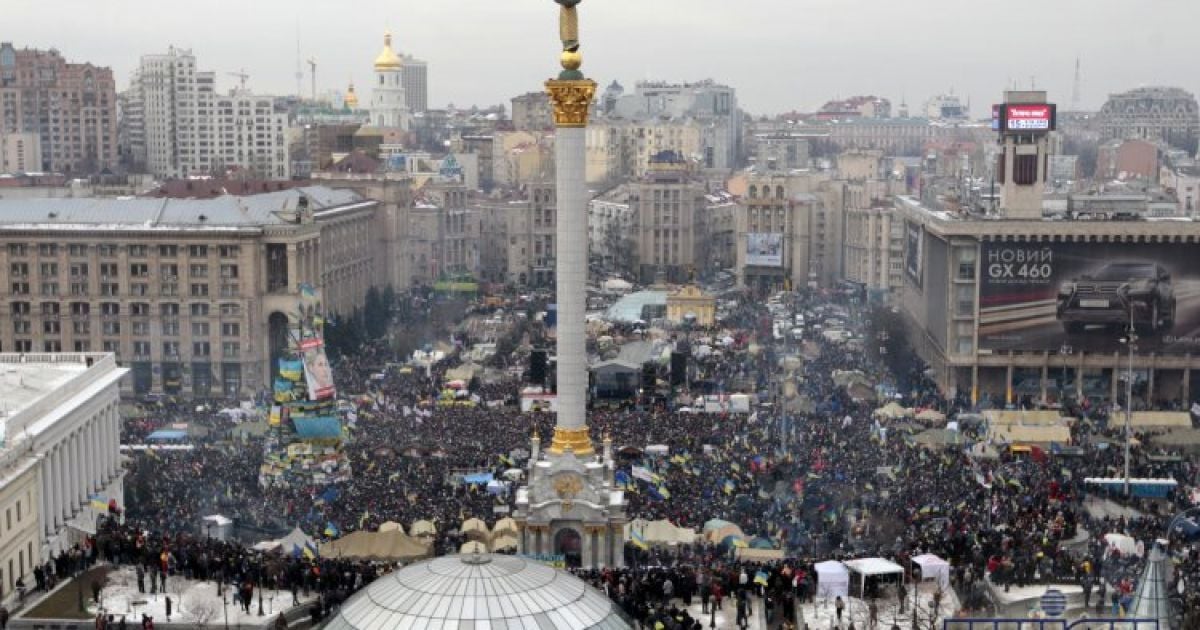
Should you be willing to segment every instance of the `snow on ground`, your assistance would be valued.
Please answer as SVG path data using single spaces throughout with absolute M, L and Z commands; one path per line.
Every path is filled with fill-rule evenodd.
M 224 623 L 227 610 L 229 624 L 264 625 L 293 604 L 290 591 L 263 591 L 262 596 L 264 616 L 258 617 L 258 595 L 257 590 L 249 614 L 245 614 L 240 606 L 234 602 L 232 588 L 225 584 L 225 605 L 217 592 L 217 583 L 188 580 L 178 576 L 168 578 L 166 594 L 139 593 L 134 569 L 124 566 L 111 572 L 101 594 L 101 604 L 106 613 L 119 618 L 123 615 L 131 622 L 140 621 L 143 614 L 148 614 L 158 623 L 166 622 L 166 597 L 172 599 L 172 613 L 170 621 L 215 626 Z M 315 602 L 315 594 L 301 598 L 302 603 Z M 93 603 L 88 612 L 94 615 L 98 610 Z
M 810 628 L 847 628 L 852 621 L 856 628 L 867 628 L 869 619 L 869 601 L 851 597 L 842 599 L 846 602 L 841 627 L 837 625 L 835 598 L 817 598 L 814 602 L 807 602 L 801 605 L 803 620 Z M 911 593 L 905 603 L 904 614 L 900 614 L 898 602 L 894 599 L 877 601 L 878 611 L 878 622 L 883 627 L 889 627 L 894 623 L 906 627 L 911 627 L 913 598 Z M 935 588 L 932 584 L 926 584 L 921 586 L 918 598 L 921 612 L 919 618 L 923 625 L 927 624 L 932 605 Z M 954 617 L 959 609 L 959 603 L 954 590 L 949 588 L 944 591 L 938 616 L 939 620 Z M 906 619 L 908 623 L 900 623 Z
M 1062 592 L 1069 600 L 1076 599 L 1082 600 L 1082 586 L 1068 584 L 1043 585 L 1031 585 L 1022 587 L 1012 586 L 1006 593 L 1004 587 L 993 585 L 992 592 L 997 604 L 1004 605 L 1027 601 L 1034 603 L 1038 602 L 1047 589 L 1054 588 Z

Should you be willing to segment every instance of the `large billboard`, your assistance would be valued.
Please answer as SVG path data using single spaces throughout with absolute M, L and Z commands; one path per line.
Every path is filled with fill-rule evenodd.
M 1005 104 L 1000 110 L 1003 132 L 1045 132 L 1054 131 L 1056 124 L 1056 107 L 1052 104 Z
M 746 265 L 777 267 L 783 267 L 783 239 L 781 233 L 747 233 L 746 260 Z
M 979 348 L 998 350 L 1056 351 L 1065 344 L 1084 352 L 1114 352 L 1126 348 L 1121 342 L 1132 322 L 1136 332 L 1138 352 L 1194 353 L 1200 351 L 1200 260 L 1195 255 L 1195 244 L 986 242 L 982 244 L 979 332 Z
M 921 224 L 909 221 L 905 221 L 904 259 L 905 271 L 917 288 L 922 286 L 924 229 Z

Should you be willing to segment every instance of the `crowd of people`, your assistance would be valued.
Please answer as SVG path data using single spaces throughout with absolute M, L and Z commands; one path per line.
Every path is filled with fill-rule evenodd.
M 857 370 L 876 383 L 894 383 L 901 405 L 933 407 L 949 415 L 969 409 L 969 401 L 942 398 L 914 360 L 906 373 L 892 373 L 872 353 L 814 336 L 785 342 L 772 341 L 761 304 L 747 299 L 721 323 L 738 337 L 722 358 L 701 363 L 700 377 L 721 384 L 743 383 L 767 393 L 779 382 L 784 354 L 803 354 L 802 370 L 793 376 L 809 406 L 790 411 L 777 396 L 763 395 L 754 414 L 680 413 L 669 405 L 646 403 L 590 412 L 588 420 L 595 442 L 608 435 L 619 448 L 618 470 L 629 480 L 634 465 L 654 472 L 656 483 L 628 482 L 629 516 L 701 529 L 712 518 L 727 521 L 783 550 L 786 560 L 767 563 L 738 562 L 728 546 L 704 544 L 663 551 L 627 547 L 628 569 L 580 573 L 610 594 L 632 617 L 651 623 L 684 623 L 675 604 L 680 598 L 719 601 L 755 589 L 770 617 L 789 620 L 792 603 L 815 594 L 814 561 L 880 555 L 910 569 L 912 556 L 930 552 L 948 560 L 964 609 L 987 609 L 987 580 L 1001 588 L 1051 582 L 1080 582 L 1100 600 L 1135 587 L 1145 558 L 1121 557 L 1102 542 L 1105 533 L 1124 533 L 1153 545 L 1173 513 L 1191 504 L 1182 490 L 1164 502 L 1134 501 L 1142 518 L 1096 518 L 1085 508 L 1083 478 L 1106 475 L 1121 464 L 1119 449 L 1102 449 L 1098 438 L 1114 436 L 1101 410 L 1083 409 L 1071 437 L 1084 456 L 1016 455 L 999 446 L 996 459 L 982 458 L 962 446 L 928 446 L 912 439 L 912 432 L 873 417 L 876 401 L 857 398 L 833 381 L 835 370 Z M 489 471 L 499 479 L 537 434 L 546 444 L 553 432 L 553 415 L 520 412 L 514 405 L 523 375 L 501 371 L 469 383 L 477 406 L 437 406 L 447 371 L 458 366 L 469 344 L 447 324 L 429 329 L 460 349 L 427 369 L 401 370 L 385 344 L 370 344 L 334 364 L 340 393 L 356 396 L 360 407 L 346 446 L 354 477 L 329 500 L 325 488 L 312 484 L 259 484 L 262 444 L 251 437 L 234 437 L 236 423 L 222 416 L 159 403 L 126 424 L 124 440 L 136 442 L 158 427 L 182 420 L 208 429 L 191 450 L 140 451 L 128 462 L 126 526 L 103 531 L 96 541 L 102 556 L 156 566 L 164 548 L 181 571 L 234 583 L 302 584 L 329 594 L 332 602 L 373 576 L 374 566 L 349 564 L 311 571 L 324 562 L 289 558 L 275 566 L 235 545 L 192 538 L 203 515 L 221 512 L 263 539 L 296 526 L 319 537 L 373 529 L 385 522 L 431 521 L 437 526 L 434 553 L 453 553 L 465 539 L 455 531 L 466 518 L 497 521 L 497 507 L 513 507 L 514 495 L 460 482 L 463 471 Z M 1185 489 L 1196 484 L 1197 469 L 1189 460 L 1165 463 L 1136 458 L 1133 476 L 1171 476 Z M 1184 540 L 1171 541 L 1176 583 L 1200 584 L 1200 561 Z M 857 333 L 869 335 L 861 308 L 844 302 L 837 306 Z M 796 297 L 796 309 L 835 308 L 829 297 Z M 1195 588 L 1178 591 L 1193 611 L 1200 609 Z M 668 445 L 668 456 L 646 454 L 648 444 Z M 963 427 L 966 441 L 987 441 Z M 333 582 L 312 583 L 310 573 Z

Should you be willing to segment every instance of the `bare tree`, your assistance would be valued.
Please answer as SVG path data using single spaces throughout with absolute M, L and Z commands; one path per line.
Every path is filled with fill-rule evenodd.
M 212 600 L 198 597 L 188 598 L 186 603 L 182 602 L 180 613 L 186 610 L 193 620 L 193 625 L 197 628 L 203 629 L 207 627 L 210 622 L 214 621 L 217 616 L 217 608 Z

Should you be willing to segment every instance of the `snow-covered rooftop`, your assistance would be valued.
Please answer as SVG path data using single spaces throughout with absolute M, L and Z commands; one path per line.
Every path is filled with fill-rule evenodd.
M 308 199 L 310 207 L 317 216 L 364 200 L 353 191 L 322 186 L 312 186 L 247 196 L 225 196 L 212 199 L 104 198 L 27 199 L 0 200 L 0 230 L 22 229 L 93 230 L 184 230 L 188 229 L 225 230 L 241 228 L 258 228 L 289 223 L 288 217 L 296 211 L 302 196 Z

